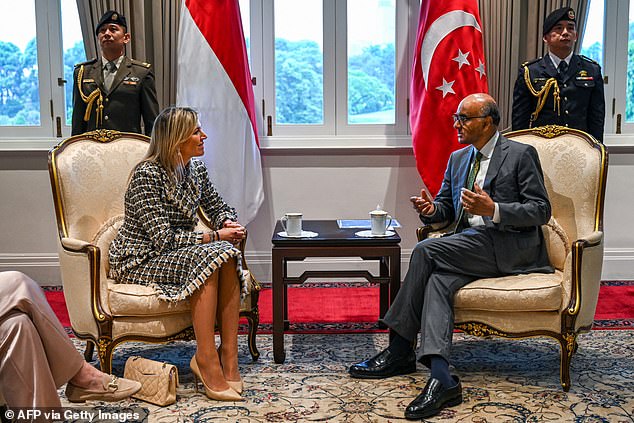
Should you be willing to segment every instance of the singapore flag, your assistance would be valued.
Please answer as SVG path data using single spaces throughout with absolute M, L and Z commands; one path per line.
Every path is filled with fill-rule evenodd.
M 456 112 L 458 104 L 467 95 L 479 92 L 488 92 L 488 88 L 479 12 L 477 0 L 423 0 L 421 5 L 411 84 L 410 119 L 413 138 L 413 147 L 419 173 L 431 194 L 435 195 L 439 190 L 450 153 L 462 147 L 457 140 L 457 134 L 453 126 L 452 114 Z

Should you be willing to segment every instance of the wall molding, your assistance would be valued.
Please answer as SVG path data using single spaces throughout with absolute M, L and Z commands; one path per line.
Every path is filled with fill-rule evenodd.
M 9 253 L 2 253 L 0 256 L 0 271 L 18 270 L 26 274 L 43 286 L 48 286 L 61 285 L 61 276 L 59 268 L 59 259 L 57 253 L 31 253 L 27 254 Z
M 602 280 L 630 280 L 634 279 L 634 248 L 605 248 L 604 253 L 602 276 Z
M 0 254 L 0 271 L 18 270 L 28 275 L 42 285 L 61 285 L 61 279 L 57 254 L 46 253 L 32 254 L 6 254 Z M 289 262 L 289 273 L 293 275 L 301 273 L 304 269 L 319 270 L 335 269 L 360 270 L 368 270 L 378 275 L 378 264 L 374 261 L 369 262 L 356 258 L 332 257 L 334 258 L 309 258 L 302 262 Z M 625 248 L 623 249 L 605 249 L 602 274 L 602 280 L 634 280 L 634 248 Z M 261 251 L 259 252 L 247 252 L 246 259 L 250 269 L 261 282 L 271 282 L 271 261 L 272 255 L 270 251 Z M 401 278 L 406 274 L 412 249 L 401 249 Z

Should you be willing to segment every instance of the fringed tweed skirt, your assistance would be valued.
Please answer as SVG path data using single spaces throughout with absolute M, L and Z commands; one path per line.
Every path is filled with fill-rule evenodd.
M 166 252 L 154 257 L 148 258 L 137 265 L 122 272 L 111 272 L 111 276 L 120 283 L 127 283 L 145 285 L 151 287 L 157 291 L 159 299 L 169 301 L 179 301 L 187 298 L 203 285 L 208 278 L 228 262 L 231 258 L 235 258 L 235 269 L 241 288 L 241 299 L 247 294 L 247 282 L 243 275 L 241 261 L 241 252 L 226 241 L 192 245 Z

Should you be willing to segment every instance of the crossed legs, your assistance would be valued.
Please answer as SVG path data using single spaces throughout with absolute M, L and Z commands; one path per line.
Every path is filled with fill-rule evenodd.
M 440 355 L 448 362 L 453 328 L 453 298 L 456 291 L 475 279 L 501 275 L 494 256 L 492 240 L 484 230 L 470 228 L 459 234 L 443 238 L 426 240 L 417 244 L 412 253 L 409 268 L 398 295 L 383 319 L 384 323 L 405 339 L 413 342 L 420 330 L 423 337 L 419 352 L 420 361 L 429 366 L 427 355 Z
M 200 288 L 191 296 L 192 316 L 192 321 L 197 342 L 196 359 L 203 379 L 212 391 L 224 391 L 230 388 L 226 381 L 236 381 L 240 379 L 237 356 L 238 356 L 237 337 L 239 320 L 240 286 L 236 272 L 236 266 L 235 259 L 231 259 L 222 265 L 218 271 L 214 272 Z M 215 343 L 215 326 L 218 321 L 221 341 L 222 366 L 219 358 Z
M 0 272 L 0 392 L 10 407 L 60 407 L 60 402 L 56 388 L 68 382 L 67 395 L 70 399 L 68 386 L 72 386 L 72 391 L 83 398 L 110 401 L 122 399 L 137 392 L 141 387 L 139 383 L 121 379 L 117 382 L 120 389 L 114 393 L 105 388 L 112 377 L 89 365 L 75 348 L 51 308 L 38 284 L 19 271 Z

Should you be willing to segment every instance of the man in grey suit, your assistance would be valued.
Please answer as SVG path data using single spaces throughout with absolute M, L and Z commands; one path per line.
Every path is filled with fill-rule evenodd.
M 153 123 L 159 111 L 153 71 L 150 64 L 125 57 L 125 46 L 129 43 L 130 38 L 125 17 L 112 9 L 103 15 L 96 27 L 96 32 L 101 52 L 101 58 L 77 64 L 74 69 L 73 90 L 72 135 L 103 128 L 127 132 L 151 134 Z M 143 132 L 141 125 L 143 119 Z
M 371 358 L 351 366 L 348 373 L 355 378 L 379 379 L 414 372 L 416 368 L 416 355 L 413 349 L 417 334 L 421 332 L 418 360 L 431 369 L 431 375 L 424 390 L 405 410 L 405 418 L 419 419 L 435 415 L 444 407 L 462 403 L 462 388 L 458 377 L 450 374 L 449 364 L 453 327 L 453 298 L 456 291 L 475 279 L 533 272 L 552 273 L 540 226 L 547 223 L 552 213 L 537 152 L 532 146 L 507 139 L 498 133 L 499 113 L 496 103 L 488 94 L 471 94 L 462 100 L 454 117 L 459 142 L 467 146 L 451 154 L 440 191 L 433 200 L 423 189 L 420 197 L 412 197 L 411 201 L 424 223 L 455 222 L 456 230 L 449 236 L 425 240 L 417 244 L 412 253 L 409 269 L 397 297 L 382 321 L 392 329 L 394 335 L 388 348 Z

